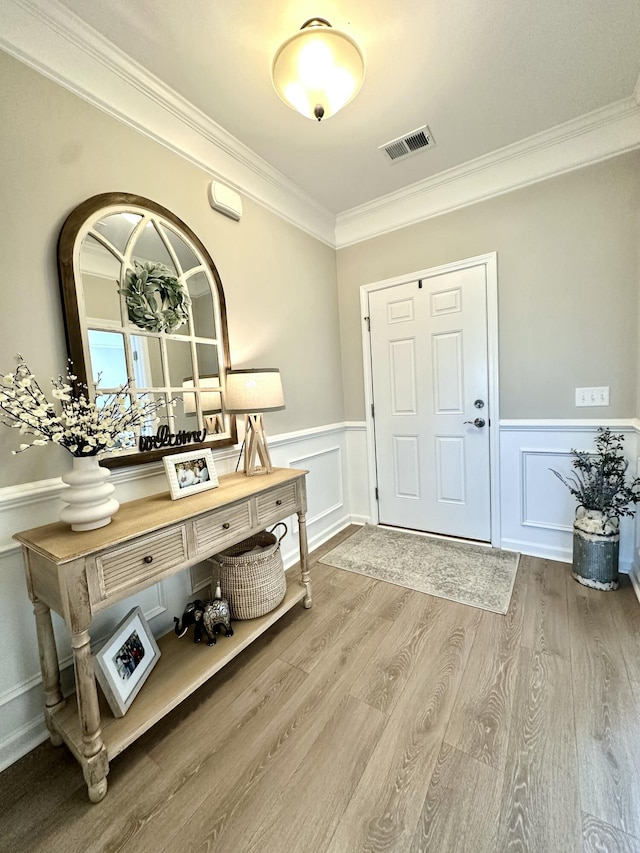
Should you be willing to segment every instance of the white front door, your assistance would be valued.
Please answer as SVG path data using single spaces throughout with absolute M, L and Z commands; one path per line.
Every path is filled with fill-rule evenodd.
M 484 263 L 369 292 L 369 305 L 372 383 L 379 514 L 379 522 L 384 524 L 483 541 L 491 541 L 489 401 L 486 268 Z

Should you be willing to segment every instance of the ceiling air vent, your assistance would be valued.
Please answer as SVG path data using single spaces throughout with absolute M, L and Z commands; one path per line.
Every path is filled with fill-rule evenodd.
M 429 147 L 433 147 L 435 143 L 428 127 L 426 125 L 387 143 L 379 147 L 379 150 L 383 152 L 391 161 L 396 161 L 407 157 L 417 153 Z

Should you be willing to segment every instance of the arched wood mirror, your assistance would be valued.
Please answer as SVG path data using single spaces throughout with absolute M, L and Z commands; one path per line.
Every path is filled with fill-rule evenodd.
M 58 246 L 58 261 L 69 355 L 75 373 L 96 400 L 129 382 L 132 393 L 146 400 L 161 400 L 165 405 L 139 431 L 126 437 L 127 449 L 103 460 L 110 467 L 153 461 L 169 453 L 204 447 L 220 448 L 236 443 L 235 417 L 226 414 L 224 405 L 225 377 L 230 364 L 225 302 L 221 281 L 213 261 L 199 239 L 180 219 L 153 201 L 131 194 L 105 193 L 86 200 L 71 213 L 62 228 Z

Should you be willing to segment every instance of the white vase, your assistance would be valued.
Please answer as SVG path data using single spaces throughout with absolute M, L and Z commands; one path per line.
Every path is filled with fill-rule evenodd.
M 98 456 L 88 456 L 84 457 L 73 457 L 73 467 L 71 471 L 62 475 L 62 480 L 70 487 L 62 492 L 61 499 L 68 504 L 62 511 L 60 517 L 62 521 L 69 523 L 73 531 L 84 531 L 96 529 L 109 524 L 113 515 L 117 512 L 119 505 L 118 501 L 111 497 L 115 489 L 114 485 L 106 481 L 111 475 L 110 470 L 100 466 Z

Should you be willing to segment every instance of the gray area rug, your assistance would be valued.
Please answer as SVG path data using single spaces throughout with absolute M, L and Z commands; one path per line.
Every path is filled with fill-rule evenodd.
M 321 563 L 475 607 L 502 614 L 508 610 L 520 554 L 471 544 L 411 534 L 407 532 L 366 525 L 323 557 Z

